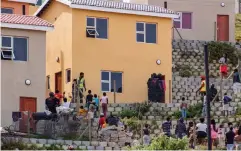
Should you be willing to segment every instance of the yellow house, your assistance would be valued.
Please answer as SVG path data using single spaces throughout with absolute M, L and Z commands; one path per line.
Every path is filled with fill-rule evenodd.
M 72 80 L 79 77 L 80 72 L 84 72 L 87 90 L 92 90 L 92 93 L 101 96 L 103 92 L 107 92 L 110 102 L 114 101 L 113 86 L 114 81 L 116 81 L 116 89 L 119 93 L 116 94 L 116 103 L 122 103 L 141 102 L 148 99 L 147 81 L 152 73 L 160 73 L 165 76 L 166 87 L 165 96 L 166 103 L 170 100 L 171 92 L 170 81 L 172 78 L 172 48 L 171 44 L 172 38 L 172 19 L 179 16 L 174 12 L 161 7 L 148 5 L 125 3 L 97 0 L 46 0 L 42 6 L 36 11 L 35 15 L 44 19 L 54 24 L 55 30 L 47 33 L 47 56 L 46 60 L 47 86 L 49 90 L 53 91 L 57 89 L 71 95 L 72 85 Z

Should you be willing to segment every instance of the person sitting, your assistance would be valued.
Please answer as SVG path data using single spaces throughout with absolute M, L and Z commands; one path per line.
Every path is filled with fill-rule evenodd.
M 56 114 L 57 113 L 56 108 L 58 106 L 59 100 L 55 97 L 53 92 L 50 92 L 49 95 L 49 97 L 45 100 L 46 108 L 52 113 Z
M 178 138 L 182 139 L 183 137 L 187 135 L 186 125 L 184 123 L 184 119 L 182 118 L 180 118 L 176 127 L 175 132 L 175 133 L 177 137 Z
M 84 118 L 84 116 L 85 118 L 87 114 L 87 110 L 83 108 L 85 107 L 81 106 L 80 105 L 79 113 L 77 117 L 78 120 L 79 118 L 79 120 Z
M 63 99 L 64 101 L 62 105 L 64 107 L 69 108 L 70 106 L 70 102 L 68 102 L 66 97 Z

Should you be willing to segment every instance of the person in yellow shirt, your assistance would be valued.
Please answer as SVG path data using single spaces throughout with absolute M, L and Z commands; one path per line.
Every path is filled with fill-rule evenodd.
M 79 120 L 84 118 L 84 116 L 85 118 L 87 114 L 87 110 L 83 108 L 85 107 L 81 106 L 80 107 L 79 112 L 77 118 L 78 120 L 79 118 Z
M 201 96 L 204 97 L 206 93 L 206 85 L 205 76 L 201 76 L 201 84 L 200 88 L 196 91 L 197 92 L 195 93 L 200 92 Z M 203 100 L 203 99 L 202 98 L 202 100 Z

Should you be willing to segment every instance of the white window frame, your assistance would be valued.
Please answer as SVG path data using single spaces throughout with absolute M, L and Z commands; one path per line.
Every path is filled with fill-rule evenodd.
M 136 31 L 136 37 L 138 33 L 139 34 L 143 34 L 144 36 L 144 42 L 141 42 L 137 41 L 137 37 L 136 40 L 138 43 L 146 43 L 146 23 L 144 22 L 136 22 L 136 26 L 138 23 L 142 23 L 143 25 L 143 31 L 137 31 L 137 28 Z
M 98 35 L 99 37 L 99 35 L 96 28 L 96 17 L 88 17 L 87 15 L 86 19 L 86 32 L 87 31 L 89 35 L 95 35 L 95 37 L 96 39 Z M 87 22 L 89 18 L 93 18 L 94 20 L 94 26 L 89 26 L 88 27 Z M 96 34 L 89 33 L 91 32 L 89 30 L 91 29 L 87 29 L 88 28 L 90 28 L 95 31 Z
M 4 37 L 12 39 L 11 40 L 11 47 L 5 47 L 1 45 L 1 56 L 2 55 L 4 59 L 11 59 L 9 58 L 5 58 L 3 52 L 6 51 L 10 51 L 12 54 L 11 60 L 15 59 L 15 57 L 13 49 L 13 44 L 14 44 L 13 40 L 13 36 L 6 36 L 2 35 L 1 38 L 1 43 L 2 45 L 2 38 Z
M 121 73 L 122 75 L 122 79 L 123 77 L 123 72 L 119 72 L 109 71 L 102 70 L 101 72 L 101 76 L 102 74 L 102 72 L 108 72 L 109 74 L 109 80 L 102 80 L 102 76 L 101 77 L 101 91 L 104 92 L 111 92 L 111 73 Z M 103 91 L 102 88 L 102 83 L 106 83 L 109 84 L 109 91 Z M 122 81 L 123 82 L 123 78 Z M 124 83 L 122 83 L 122 84 L 123 84 Z
M 177 21 L 175 22 L 180 22 L 180 27 L 176 29 L 182 29 L 182 12 L 176 12 L 179 14 L 179 18 L 175 18 L 173 19 L 173 23 L 175 26 L 174 22 Z
M 65 70 L 66 74 L 66 83 L 69 83 L 71 82 L 71 68 L 68 68 Z M 70 71 L 70 81 L 68 82 L 68 71 Z

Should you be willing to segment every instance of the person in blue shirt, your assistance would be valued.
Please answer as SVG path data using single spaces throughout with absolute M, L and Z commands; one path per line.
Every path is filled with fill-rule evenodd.
M 97 116 L 97 112 L 99 112 L 99 97 L 98 99 L 97 94 L 94 94 L 94 96 L 93 100 L 95 103 L 96 109 L 95 116 Z
M 171 135 L 171 129 L 172 125 L 170 117 L 167 117 L 166 122 L 163 123 L 162 126 L 163 131 L 166 136 L 170 137 Z

